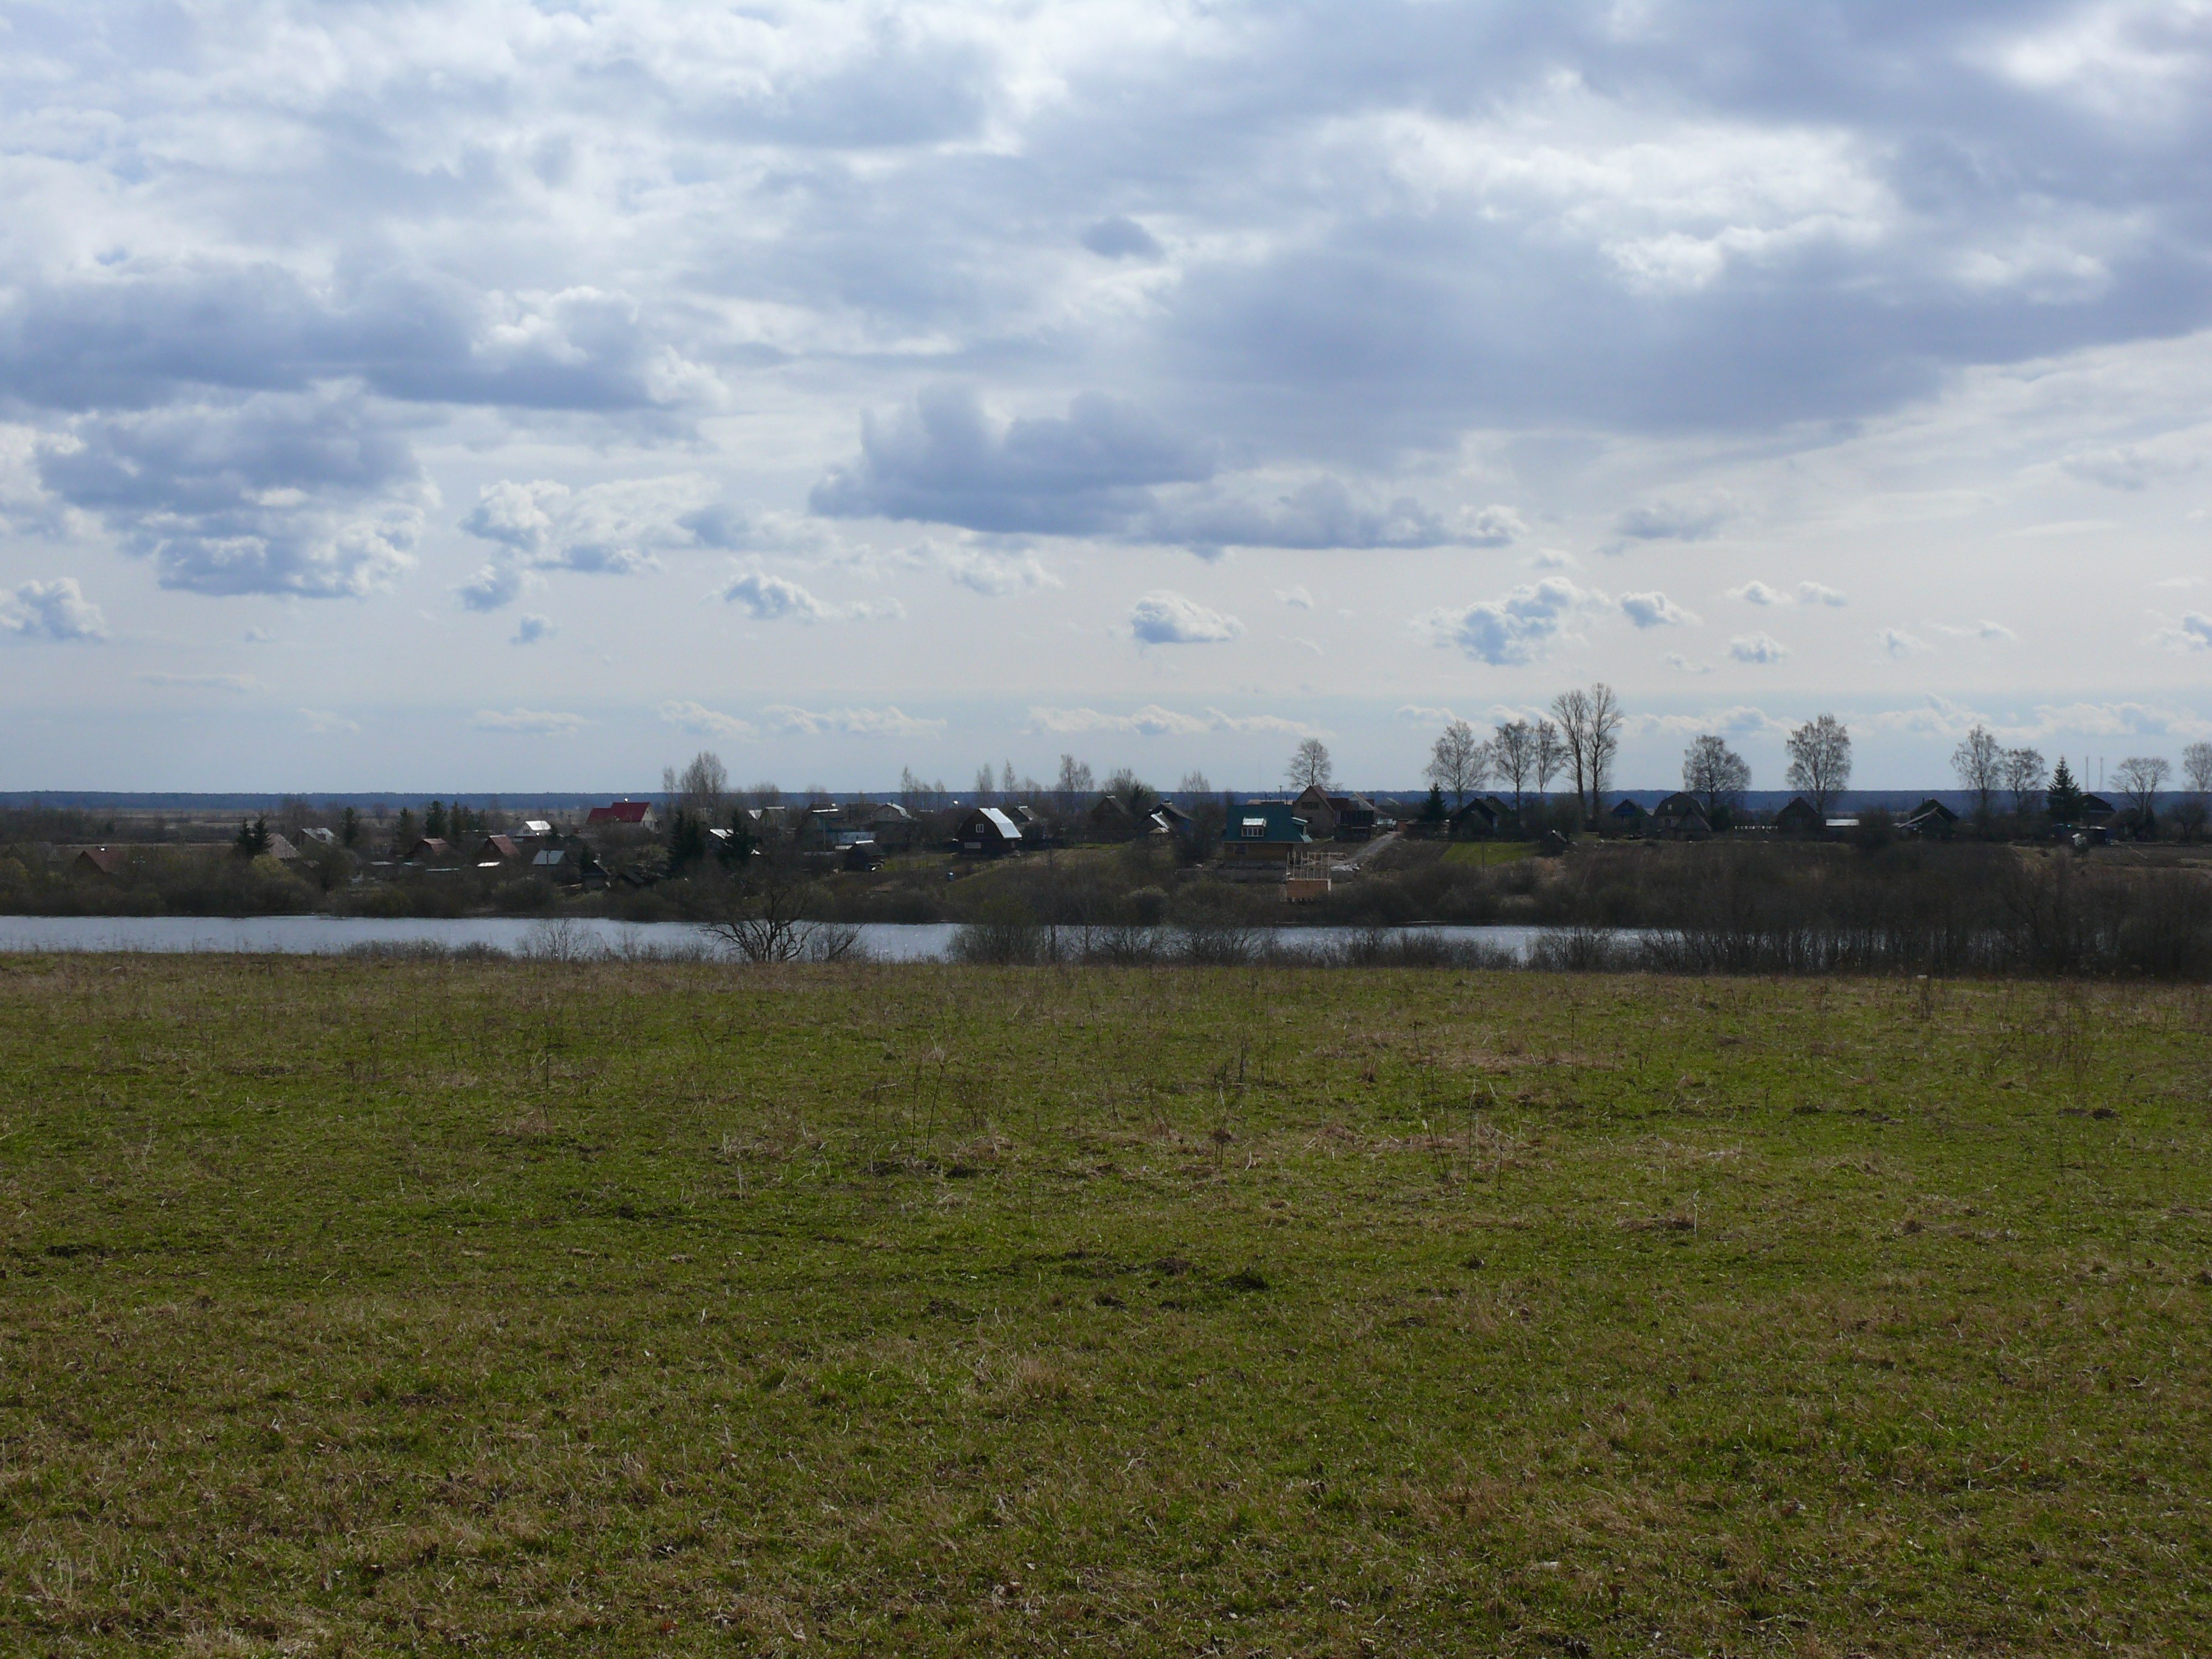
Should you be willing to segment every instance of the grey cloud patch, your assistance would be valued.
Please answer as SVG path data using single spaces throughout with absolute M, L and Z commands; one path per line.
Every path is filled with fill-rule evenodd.
M 586 723 L 582 716 L 568 712 L 533 710 L 520 708 L 508 710 L 478 710 L 469 723 L 478 730 L 512 734 L 541 736 L 570 736 L 581 730 Z
M 1733 506 L 1724 502 L 1686 503 L 1662 501 L 1626 508 L 1615 519 L 1614 532 L 1620 538 L 1642 541 L 1667 540 L 1694 541 L 1710 538 L 1737 514 Z
M 94 641 L 106 637 L 106 623 L 99 606 L 85 599 L 77 579 L 63 577 L 47 580 L 33 580 L 19 585 L 11 594 L 0 593 L 0 629 L 22 637 L 59 642 Z
M 1116 532 L 1152 507 L 1151 486 L 1212 477 L 1216 464 L 1213 446 L 1175 434 L 1137 405 L 1094 392 L 1075 397 L 1066 416 L 1023 416 L 1001 424 L 989 415 L 972 387 L 941 385 L 923 390 L 912 404 L 885 417 L 864 414 L 860 456 L 836 468 L 812 489 L 811 511 L 829 518 L 875 517 L 950 524 L 986 532 L 1086 535 Z
M 1164 252 L 1156 238 L 1141 224 L 1125 216 L 1115 216 L 1096 222 L 1085 228 L 1080 238 L 1083 246 L 1106 258 L 1158 258 Z
M 539 294 L 483 290 L 430 270 L 383 270 L 346 289 L 319 289 L 276 263 L 224 264 L 204 261 L 86 271 L 17 290 L 0 302 L 0 356 L 8 400 L 58 410 L 142 410 L 209 392 L 306 392 L 317 383 L 350 379 L 374 393 L 398 400 L 617 414 L 676 409 L 708 391 L 709 376 L 641 321 L 641 306 L 629 295 L 581 286 Z
M 1236 499 L 1191 500 L 1164 505 L 1130 526 L 1134 538 L 1200 548 L 1231 546 L 1311 550 L 1338 549 L 1432 548 L 1463 540 L 1452 523 L 1410 496 L 1400 496 L 1380 507 L 1362 505 L 1339 479 L 1326 477 L 1307 482 L 1266 503 Z M 1498 520 L 1480 519 L 1478 533 L 1487 538 L 1498 535 Z M 1486 538 L 1480 544 L 1500 544 Z
M 1771 665 L 1782 661 L 1791 653 L 1788 647 L 1765 633 L 1733 637 L 1729 642 L 1729 654 L 1739 662 L 1753 665 Z
M 459 527 L 496 549 L 494 558 L 456 592 L 471 610 L 495 610 L 514 602 L 542 572 L 563 572 L 621 576 L 657 570 L 663 552 L 768 545 L 775 540 L 760 521 L 730 502 L 713 498 L 713 485 L 694 475 L 611 482 L 577 489 L 551 480 L 503 480 L 485 487 Z
M 519 618 L 516 631 L 509 642 L 517 646 L 533 645 L 552 637 L 559 632 L 558 626 L 544 615 L 526 614 Z
M 387 584 L 411 562 L 427 491 L 410 447 L 397 430 L 357 395 L 341 390 L 325 393 L 258 395 L 231 405 L 182 406 L 78 419 L 64 441 L 46 445 L 38 461 L 41 483 L 68 505 L 99 515 L 127 553 L 152 561 L 162 586 L 214 595 L 274 593 L 310 597 L 358 597 Z

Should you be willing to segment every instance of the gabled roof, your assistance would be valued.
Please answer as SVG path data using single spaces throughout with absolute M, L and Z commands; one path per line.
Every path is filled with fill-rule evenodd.
M 76 862 L 87 865 L 103 874 L 111 876 L 119 873 L 126 866 L 126 857 L 121 851 L 105 847 L 82 849 L 77 856 Z
M 301 855 L 296 847 L 282 834 L 271 832 L 265 854 L 284 861 L 297 860 Z
M 1244 804 L 1231 812 L 1224 835 L 1226 840 L 1245 842 L 1303 843 L 1310 842 L 1305 819 L 1292 811 L 1293 802 L 1255 801 Z
M 615 823 L 631 824 L 642 824 L 651 809 L 651 802 L 624 799 L 605 806 L 593 807 L 588 815 L 587 823 L 594 824 Z
M 520 827 L 520 833 L 531 837 L 542 837 L 549 836 L 553 832 L 553 827 L 550 821 L 540 819 L 524 820 Z
M 1609 810 L 1609 815 L 1620 818 L 1631 818 L 1646 816 L 1644 808 L 1632 798 L 1625 797 Z M 1665 810 L 1663 802 L 1661 810 Z
M 502 834 L 493 834 L 485 838 L 480 851 L 490 853 L 501 859 L 513 858 L 519 855 L 520 850 L 516 844 L 508 836 Z
M 1652 810 L 1654 816 L 1686 817 L 1693 815 L 1702 818 L 1705 815 L 1704 805 L 1693 795 L 1686 792 L 1677 792 L 1666 797 Z
M 981 807 L 973 810 L 963 826 L 979 817 L 985 820 L 1005 839 L 1018 842 L 1022 839 L 1022 830 L 1002 810 L 994 807 Z

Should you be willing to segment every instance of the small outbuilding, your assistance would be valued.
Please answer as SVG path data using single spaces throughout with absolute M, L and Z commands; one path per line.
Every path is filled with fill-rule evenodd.
M 1795 797 L 1775 815 L 1775 829 L 1782 834 L 1817 836 L 1825 832 L 1826 825 L 1824 815 L 1802 796 Z

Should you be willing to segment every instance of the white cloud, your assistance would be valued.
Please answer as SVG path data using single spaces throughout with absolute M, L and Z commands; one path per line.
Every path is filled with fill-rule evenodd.
M 1450 708 L 1409 704 L 1399 708 L 1395 712 L 1395 718 L 1407 723 L 1424 726 L 1449 725 L 1457 717 Z
M 762 715 L 774 728 L 785 734 L 813 737 L 832 734 L 861 737 L 937 738 L 943 734 L 947 724 L 945 720 L 909 716 L 894 706 L 883 708 L 855 708 L 816 711 L 793 705 L 779 704 L 763 709 Z
M 1437 644 L 1454 647 L 1469 657 L 1494 665 L 1522 665 L 1539 659 L 1560 638 L 1577 614 L 1603 605 L 1603 596 L 1582 589 L 1564 577 L 1549 577 L 1535 584 L 1518 586 L 1497 599 L 1477 603 L 1457 611 L 1437 610 L 1415 619 L 1414 626 Z
M 559 632 L 558 625 L 544 616 L 535 614 L 526 614 L 519 618 L 516 631 L 509 642 L 518 646 L 528 646 L 551 638 Z
M 1790 724 L 1754 706 L 1739 705 L 1690 714 L 1631 715 L 1625 725 L 1632 735 L 1693 736 L 1704 733 L 1728 734 L 1743 738 L 1784 733 Z
M 583 717 L 571 713 L 515 708 L 509 710 L 479 710 L 471 717 L 471 725 L 479 730 L 517 734 L 546 736 L 572 736 L 586 724 Z
M 1933 631 L 1951 638 L 1968 638 L 2002 643 L 2016 643 L 2018 635 L 2009 628 L 1994 621 L 1982 620 L 1970 624 L 1950 624 L 1934 623 L 1927 624 Z
M 1780 662 L 1790 654 L 1788 647 L 1764 632 L 1733 637 L 1729 642 L 1729 654 L 1738 661 L 1750 664 L 1768 665 Z
M 1773 606 L 1790 604 L 1790 596 L 1761 580 L 1754 580 L 1740 587 L 1729 590 L 1729 597 L 1761 606 Z
M 1693 659 L 1681 654 L 1669 653 L 1663 659 L 1667 666 L 1679 672 L 1693 675 L 1703 675 L 1712 672 L 1710 663 Z
M 1615 519 L 1614 532 L 1620 538 L 1641 541 L 1674 540 L 1690 542 L 1709 539 L 1738 514 L 1735 505 L 1723 495 L 1692 503 L 1662 500 L 1623 510 Z
M 1880 631 L 1877 638 L 1883 653 L 1893 658 L 1903 658 L 1931 649 L 1927 642 L 1899 629 L 1887 628 Z
M 1807 580 L 1799 582 L 1797 592 L 1798 601 L 1803 605 L 1842 607 L 1849 603 L 1847 597 L 1839 591 L 1815 581 Z
M 1672 602 L 1663 592 L 1656 592 L 1623 594 L 1619 600 L 1620 609 L 1638 629 L 1642 629 L 1665 625 L 1697 625 L 1700 618 Z
M 1286 606 L 1297 609 L 1312 610 L 1315 605 L 1313 595 L 1302 585 L 1297 585 L 1285 590 L 1276 590 L 1276 597 Z
M 298 711 L 311 732 L 319 734 L 331 734 L 338 732 L 358 733 L 362 729 L 359 723 L 336 712 L 302 708 Z
M 1033 555 L 1025 551 L 970 544 L 942 547 L 925 542 L 909 551 L 908 556 L 919 562 L 933 563 L 943 569 L 953 582 L 987 597 L 1003 597 L 1020 592 L 1060 588 L 1064 584 Z
M 1153 645 L 1227 642 L 1240 637 L 1244 629 L 1237 617 L 1217 612 L 1181 594 L 1165 590 L 1156 590 L 1143 596 L 1132 609 L 1127 621 L 1131 632 L 1140 644 Z
M 32 580 L 18 586 L 11 595 L 0 592 L 0 629 L 26 638 L 62 642 L 93 641 L 106 638 L 107 624 L 99 606 L 85 599 L 76 578 L 61 577 L 48 580 Z
M 758 737 L 758 729 L 748 721 L 689 701 L 669 701 L 659 704 L 656 714 L 663 723 L 690 733 L 732 739 L 747 740 Z
M 903 608 L 896 600 L 857 601 L 842 605 L 825 603 L 799 583 L 756 569 L 741 572 L 720 591 L 725 602 L 741 605 L 757 621 L 788 620 L 808 623 L 856 620 L 883 620 L 903 616 Z
M 1761 580 L 1755 580 L 1727 592 L 1729 598 L 1760 606 L 1775 607 L 1796 605 L 1840 607 L 1849 604 L 1847 596 L 1832 587 L 1811 580 L 1801 581 L 1793 592 L 1778 589 Z

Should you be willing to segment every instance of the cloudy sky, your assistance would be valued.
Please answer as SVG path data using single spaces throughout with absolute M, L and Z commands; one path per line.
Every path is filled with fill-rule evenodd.
M 1317 732 L 1355 783 L 1409 787 L 1446 712 L 1485 722 L 1602 678 L 1632 713 L 1621 782 L 1670 785 L 1689 735 L 1729 733 L 1772 787 L 1787 725 L 1833 709 L 1855 730 L 1863 786 L 1944 782 L 1956 736 L 1978 718 L 2054 757 L 2167 752 L 2212 732 L 2212 15 L 2209 0 L 1546 0 L 1333 5 L 1193 0 L 879 4 L 527 0 L 0 0 L 0 788 L 641 788 L 702 745 L 746 779 L 870 787 L 913 769 L 964 787 L 984 761 L 1045 776 L 1060 756 L 1257 786 Z

